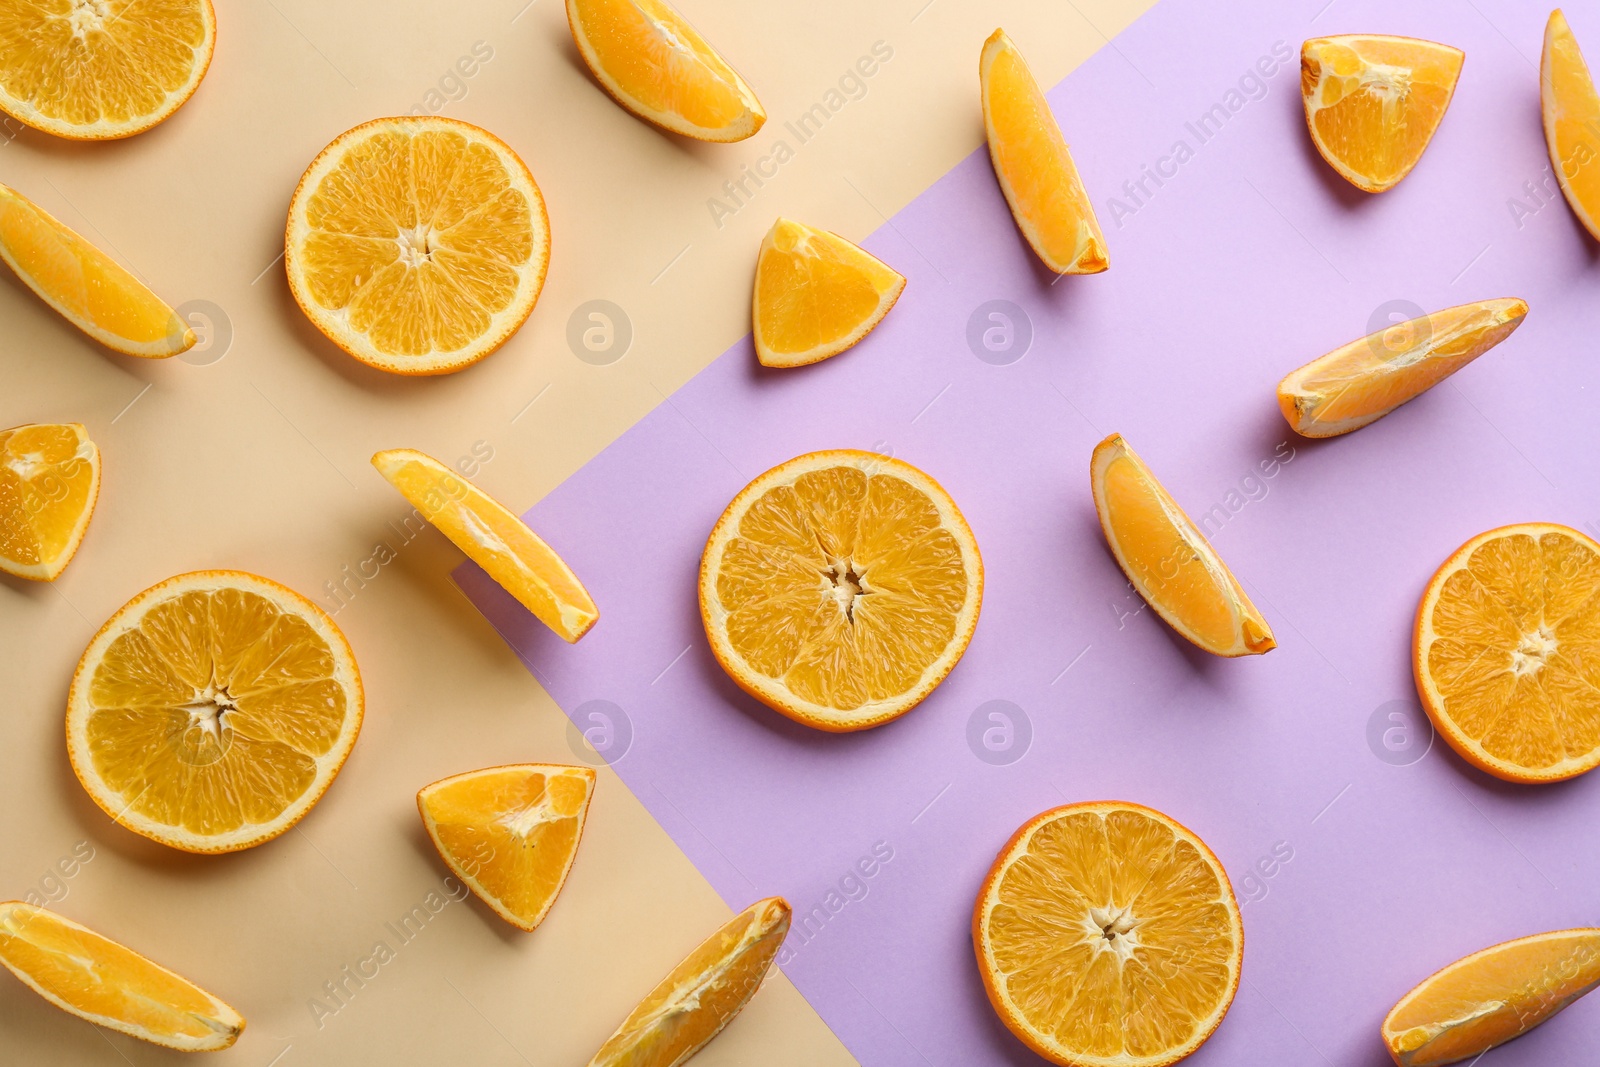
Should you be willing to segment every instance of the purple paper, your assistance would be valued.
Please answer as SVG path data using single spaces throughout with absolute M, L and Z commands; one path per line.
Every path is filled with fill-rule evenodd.
M 1040 1063 L 998 1023 L 981 989 L 969 938 L 972 901 L 998 849 L 1034 813 L 1072 800 L 1131 799 L 1165 811 L 1201 834 L 1226 864 L 1242 903 L 1248 942 L 1242 983 L 1231 1013 L 1192 1064 L 1387 1064 L 1378 1023 L 1397 998 L 1435 968 L 1500 939 L 1597 922 L 1599 778 L 1518 788 L 1473 771 L 1433 735 L 1417 704 L 1410 666 L 1415 602 L 1438 564 L 1471 535 L 1507 522 L 1547 520 L 1595 530 L 1600 257 L 1551 182 L 1539 120 L 1537 63 L 1547 8 L 1489 0 L 1411 6 L 1373 0 L 1166 0 L 1049 94 L 1105 228 L 1113 266 L 1106 275 L 1057 279 L 1041 268 L 1013 225 L 982 149 L 954 169 L 866 242 L 910 279 L 898 306 L 858 348 L 809 369 L 764 371 L 746 338 L 526 515 L 586 581 L 604 616 L 580 645 L 563 644 L 470 564 L 457 581 L 732 907 L 780 892 L 797 908 L 783 969 L 864 1065 Z M 988 580 L 980 625 L 963 661 L 926 702 L 899 721 L 859 735 L 831 736 L 795 724 L 746 697 L 713 661 L 698 617 L 695 576 L 707 533 L 733 495 L 760 472 L 802 452 L 839 446 L 888 451 L 937 477 L 964 510 L 982 550 Z M 1266 656 L 1226 662 L 1196 651 L 1144 609 L 1103 545 L 1087 484 L 1090 450 L 1110 431 L 1122 432 L 1214 542 L 1273 626 L 1281 647 Z M 1420 166 L 1392 192 L 1367 197 L 1340 180 L 1308 143 L 1299 93 L 1298 48 L 1308 35 L 1389 31 L 1457 44 L 1468 56 L 1453 104 Z M 1286 371 L 1388 322 L 1474 299 L 1526 298 L 1528 321 L 1502 346 L 1402 410 L 1355 434 L 1320 443 L 1294 439 L 1277 408 L 1274 387 Z M 1494 1065 L 1590 1062 L 1600 1044 L 1600 998 L 1485 1058 Z M 1600 9 L 1569 11 L 1577 37 L 1600 56 Z

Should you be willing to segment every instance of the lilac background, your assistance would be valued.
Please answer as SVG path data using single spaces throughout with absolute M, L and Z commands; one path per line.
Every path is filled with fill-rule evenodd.
M 1376 1030 L 1392 1001 L 1435 967 L 1503 938 L 1597 921 L 1599 775 L 1556 786 L 1517 788 L 1472 771 L 1439 741 L 1413 764 L 1391 765 L 1369 741 L 1369 719 L 1417 718 L 1409 655 L 1416 598 L 1439 562 L 1469 536 L 1509 521 L 1552 520 L 1592 529 L 1600 514 L 1593 400 L 1600 380 L 1597 252 L 1559 198 L 1542 207 L 1523 185 L 1545 179 L 1536 72 L 1546 6 L 1485 0 L 1407 5 L 1359 0 L 1166 0 L 1050 94 L 1108 234 L 1112 271 L 1053 283 L 1017 234 L 980 149 L 866 242 L 911 279 L 898 307 L 858 349 L 809 369 L 766 372 L 742 341 L 527 514 L 586 580 L 605 617 L 579 646 L 562 644 L 469 564 L 457 579 L 569 715 L 593 699 L 625 708 L 634 736 L 609 752 L 618 772 L 732 907 L 772 892 L 809 911 L 880 841 L 894 854 L 813 937 L 792 933 L 784 970 L 865 1065 L 1039 1063 L 998 1024 L 981 991 L 968 938 L 971 901 L 1000 844 L 1030 815 L 1066 801 L 1122 797 L 1161 808 L 1203 835 L 1228 867 L 1245 908 L 1245 976 L 1230 1016 L 1192 1064 L 1387 1064 Z M 862 735 L 829 736 L 793 724 L 743 696 L 713 662 L 697 616 L 694 577 L 706 534 L 732 495 L 760 471 L 805 451 L 833 447 L 887 449 L 938 477 L 964 509 L 983 551 L 989 584 L 979 627 L 965 659 L 928 701 L 902 720 Z M 1187 647 L 1130 593 L 1099 535 L 1086 480 L 1091 446 L 1110 431 L 1123 432 L 1192 515 L 1237 506 L 1212 539 L 1273 625 L 1281 647 L 1265 657 L 1223 662 Z M 1373 29 L 1452 42 L 1469 55 L 1454 103 L 1422 164 L 1396 190 L 1374 198 L 1355 192 L 1320 161 L 1306 136 L 1298 88 L 1298 47 L 1306 36 Z M 1292 439 L 1274 402 L 1284 372 L 1358 335 L 1389 300 L 1434 308 L 1501 295 L 1528 299 L 1529 319 L 1508 342 L 1429 394 L 1367 429 L 1323 443 Z M 1136 211 L 1113 221 L 1109 198 L 1191 133 L 1187 128 L 1281 40 L 1294 57 Z M 1535 1034 L 1483 1057 L 1483 1066 L 1588 1062 L 1600 1044 L 1600 1002 L 1584 1002 Z M 1032 350 L 1006 367 L 977 360 L 965 341 L 969 314 L 993 297 L 1017 302 L 1033 322 Z M 968 745 L 968 719 L 989 700 L 1013 701 L 1031 724 L 1031 747 L 1012 765 L 988 765 Z M 1600 57 L 1600 7 L 1568 7 L 1576 35 Z M 1240 485 L 1267 458 L 1293 450 L 1271 478 Z

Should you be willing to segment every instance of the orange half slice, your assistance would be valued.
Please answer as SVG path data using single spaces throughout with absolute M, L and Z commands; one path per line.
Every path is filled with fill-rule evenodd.
M 753 300 L 753 341 L 760 363 L 770 367 L 792 367 L 818 362 L 849 349 L 870 333 L 896 303 L 907 279 L 860 247 L 831 232 L 820 230 L 780 217 L 763 240 L 758 259 Z
M 20 426 L 0 432 L 0 571 L 36 581 L 54 580 L 68 565 L 81 543 L 96 505 L 100 482 L 100 455 L 81 423 Z
M 1551 13 L 1546 28 L 1541 65 L 1541 104 L 1544 130 L 1552 166 L 1571 209 L 1591 235 L 1600 241 L 1600 98 L 1576 40 L 1560 8 Z

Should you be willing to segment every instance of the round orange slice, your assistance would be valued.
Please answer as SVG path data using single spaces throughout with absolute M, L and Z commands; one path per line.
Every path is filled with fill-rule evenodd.
M 780 217 L 763 240 L 758 259 L 753 298 L 753 339 L 759 362 L 768 367 L 792 367 L 818 362 L 849 349 L 870 333 L 894 306 L 905 286 L 906 278 L 844 237 Z
M 1400 999 L 1384 1019 L 1380 1032 L 1397 1067 L 1433 1067 L 1469 1060 L 1536 1027 L 1600 984 L 1600 929 L 1582 928 L 1544 933 L 1505 942 L 1466 956 L 1430 976 Z
M 317 328 L 358 361 L 403 376 L 454 373 L 492 353 L 524 323 L 537 301 L 548 267 L 550 236 L 544 199 L 529 170 L 511 148 L 489 132 L 458 120 L 435 116 L 376 119 L 343 133 L 319 154 L 300 180 L 291 202 L 286 233 L 285 270 L 295 299 Z
M 1045 811 L 1022 826 L 1000 852 L 978 895 L 971 928 L 979 970 L 992 1005 L 1005 1025 L 1038 1055 L 1065 1067 L 1164 1067 L 1192 1053 L 1208 1039 L 1226 1014 L 1238 988 L 1243 948 L 1241 914 L 1224 867 L 1200 838 L 1167 816 L 1136 804 L 1109 801 L 1072 804 Z
M 311 809 L 340 770 L 357 738 L 364 710 L 363 690 L 353 653 L 330 617 L 312 602 L 273 581 L 243 572 L 215 570 L 180 574 L 142 592 L 113 615 L 90 642 L 72 679 L 66 721 L 67 747 L 73 770 L 93 800 L 120 825 L 171 847 L 198 853 L 230 852 L 258 845 L 287 831 Z
M 1576 40 L 1560 8 L 1552 12 L 1547 23 L 1541 63 L 1541 105 L 1544 131 L 1553 170 L 1568 204 L 1592 237 L 1600 241 L 1600 98 Z
M 1198 647 L 1219 656 L 1232 657 L 1264 653 L 1277 646 L 1270 628 L 1214 549 L 1120 435 L 1112 434 L 1097 445 L 1091 460 L 1091 485 L 1098 517 L 1112 554 L 1138 593 L 1167 623 Z
M 1288 374 L 1277 388 L 1280 408 L 1294 431 L 1311 439 L 1337 436 L 1368 425 L 1439 383 L 1504 340 L 1523 322 L 1528 305 L 1520 299 L 1493 299 L 1457 306 L 1396 324 L 1347 344 Z
M 1600 765 L 1600 544 L 1575 529 L 1552 523 L 1528 523 L 1495 528 L 1469 540 L 1443 563 L 1425 589 L 1418 609 L 1413 660 L 1419 697 L 1440 733 L 1467 762 L 1506 780 L 1533 784 L 1571 778 Z
M 1306 119 L 1313 143 L 1332 168 L 1362 191 L 1376 193 L 1392 188 L 1416 166 L 1448 108 L 1464 61 L 1464 52 L 1453 47 L 1415 38 L 1379 35 L 1347 35 L 1308 39 L 1302 47 L 1302 89 Z
M 424 787 L 416 797 L 424 825 L 441 857 L 472 891 L 506 921 L 530 932 L 542 922 L 563 886 L 577 852 L 596 778 L 594 770 L 574 766 L 526 764 L 494 767 L 453 776 Z
M 0 571 L 36 581 L 51 581 L 61 574 L 74 556 L 84 536 L 97 500 L 100 482 L 100 455 L 81 424 L 32 424 L 0 431 Z
M 754 996 L 772 966 L 791 924 L 791 907 L 782 897 L 761 899 L 722 926 L 667 975 L 635 1009 L 593 1057 L 588 1067 L 677 1067 L 688 1060 L 721 1032 Z
M 797 721 L 829 732 L 855 731 L 879 725 L 908 712 L 946 677 L 967 647 L 976 625 L 982 598 L 983 568 L 975 539 L 953 500 L 932 478 L 907 463 L 871 452 L 839 450 L 804 454 L 762 474 L 736 496 L 714 527 L 701 560 L 700 611 L 712 650 L 727 673 L 750 695 Z
M 566 0 L 568 22 L 578 52 L 602 88 L 627 111 L 666 130 L 703 141 L 736 142 L 754 135 L 766 121 L 766 113 L 747 83 L 679 13 L 663 0 Z
M 221 1050 L 233 1045 L 246 1025 L 245 1019 L 220 999 L 138 953 L 53 912 L 16 901 L 0 903 L 0 963 L 51 1004 L 93 1024 L 169 1048 L 190 1052 Z
M 0 109 L 25 124 L 61 137 L 80 140 L 118 139 L 140 133 L 168 118 L 194 94 L 209 67 L 215 43 L 215 21 L 211 0 L 7 0 L 0 9 Z

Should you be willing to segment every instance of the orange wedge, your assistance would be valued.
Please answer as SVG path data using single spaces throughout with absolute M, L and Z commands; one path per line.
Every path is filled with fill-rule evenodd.
M 761 475 L 737 495 L 714 527 L 701 560 L 700 609 L 712 651 L 727 673 L 750 695 L 800 723 L 833 732 L 867 729 L 907 713 L 945 678 L 968 646 L 982 601 L 983 569 L 976 542 L 954 501 L 931 477 L 901 461 L 870 452 L 839 450 L 801 455 Z
M 1068 1067 L 1164 1067 L 1192 1053 L 1209 1038 L 1229 1009 L 1239 983 L 1244 940 L 1240 912 L 1225 869 L 1202 840 L 1167 815 L 1124 801 L 1069 804 L 1043 813 L 1023 825 L 1000 852 L 979 893 L 973 914 L 972 937 L 983 984 L 1000 1019 L 1023 1043 L 1050 1062 Z
M 432 457 L 409 448 L 377 452 L 372 458 L 373 465 L 433 525 L 546 625 L 571 644 L 581 638 L 598 621 L 599 611 L 579 579 L 558 555 L 506 507 Z
M 33 580 L 50 581 L 61 574 L 73 557 L 84 537 L 97 500 L 100 481 L 100 453 L 81 424 L 32 424 L 0 431 L 0 571 Z
M 73 770 L 94 801 L 121 826 L 172 847 L 198 853 L 231 852 L 261 844 L 286 832 L 313 807 L 342 767 L 358 735 L 364 710 L 363 690 L 353 653 L 330 617 L 310 601 L 273 581 L 243 572 L 214 570 L 178 575 L 138 594 L 104 625 L 84 653 L 72 680 L 66 721 L 67 747 Z
M 1363 191 L 1374 193 L 1392 188 L 1416 166 L 1449 106 L 1465 55 L 1454 47 L 1414 38 L 1378 35 L 1344 35 L 1306 40 L 1302 49 L 1302 90 L 1309 133 L 1320 154 L 1339 174 Z
M 1600 765 L 1600 544 L 1576 530 L 1548 522 L 1499 527 L 1472 538 L 1445 561 L 1423 592 L 1416 624 L 1413 665 L 1420 698 L 1438 731 L 1465 760 L 1489 773 L 1514 782 L 1535 783 L 1568 779 Z
M 1220 656 L 1233 657 L 1264 653 L 1277 646 L 1270 628 L 1213 548 L 1120 435 L 1112 434 L 1097 445 L 1091 459 L 1091 485 L 1100 524 L 1115 559 L 1137 591 L 1174 629 L 1200 648 Z
M 9 0 L 0 6 L 0 109 L 26 124 L 60 137 L 82 140 L 118 139 L 142 132 L 169 117 L 192 96 L 209 67 L 215 43 L 214 13 L 210 0 Z
M 589 1067 L 675 1067 L 688 1060 L 716 1036 L 741 1011 L 760 986 L 775 958 L 790 927 L 791 907 L 782 897 L 759 899 L 704 941 L 645 997 L 590 1061 Z
M 1571 209 L 1593 238 L 1600 241 L 1600 98 L 1576 40 L 1560 8 L 1552 12 L 1547 23 L 1541 65 L 1541 104 L 1545 137 L 1554 172 Z
M 1381 1035 L 1397 1067 L 1432 1067 L 1469 1060 L 1536 1027 L 1600 984 L 1600 929 L 1582 928 L 1544 933 L 1505 942 L 1466 956 L 1430 976 L 1400 999 L 1383 1021 Z
M 1278 387 L 1279 406 L 1294 431 L 1315 439 L 1340 435 L 1370 424 L 1439 383 L 1504 340 L 1523 322 L 1528 306 L 1521 299 L 1492 299 L 1453 307 L 1391 326 L 1345 345 L 1288 374 Z
M 526 764 L 494 767 L 453 776 L 424 787 L 416 797 L 425 828 L 441 856 L 468 887 L 506 921 L 530 932 L 544 919 L 564 883 L 576 856 L 596 778 L 595 771 L 585 767 Z
M 763 240 L 759 255 L 753 297 L 753 341 L 760 363 L 770 367 L 793 367 L 817 362 L 849 349 L 870 333 L 896 303 L 907 279 L 863 249 L 832 232 L 820 230 L 780 217 Z
M 163 1046 L 184 1051 L 209 1051 L 229 1048 L 247 1024 L 234 1009 L 201 988 L 134 951 L 54 913 L 17 901 L 0 903 L 0 962 L 34 991 L 59 1008 L 96 1025 Z
M 550 234 L 544 199 L 529 170 L 511 148 L 488 131 L 454 119 L 434 116 L 377 119 L 344 132 L 322 151 L 301 178 L 291 202 L 286 233 L 285 265 L 293 296 L 317 328 L 356 359 L 378 369 L 402 375 L 435 375 L 458 371 L 492 353 L 522 325 L 538 300 L 549 261 Z
M 603 89 L 627 111 L 666 130 L 704 141 L 733 142 L 753 136 L 766 121 L 766 113 L 746 82 L 676 10 L 662 0 L 566 0 L 569 27 L 581 57 Z
M 86 240 L 14 190 L 0 184 L 0 255 L 24 283 L 51 307 L 99 343 L 124 354 L 150 358 L 170 357 L 195 345 L 196 336 L 174 311 L 134 276 Z

